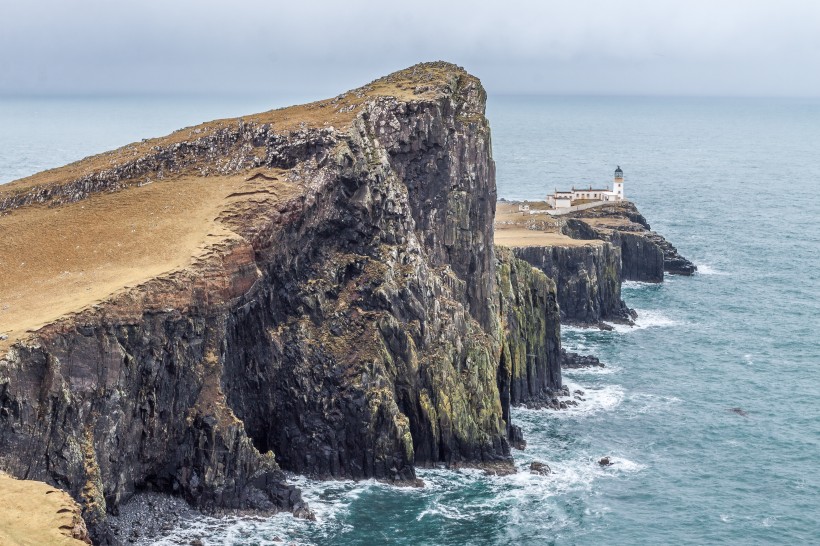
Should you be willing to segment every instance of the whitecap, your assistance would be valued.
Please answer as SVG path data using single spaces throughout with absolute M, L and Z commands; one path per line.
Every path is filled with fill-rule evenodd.
M 678 397 L 670 396 L 657 395 L 645 393 L 632 393 L 627 398 L 628 415 L 633 416 L 649 413 L 653 413 L 667 410 L 671 407 L 679 404 L 683 401 Z
M 628 459 L 615 456 L 610 456 L 609 458 L 611 466 L 606 467 L 616 471 L 630 473 L 634 473 L 639 472 L 645 469 L 646 465 L 632 461 Z
M 718 275 L 720 276 L 725 275 L 729 275 L 729 273 L 721 270 L 719 270 L 708 264 L 696 264 L 697 268 L 696 273 L 700 275 Z
M 635 309 L 638 316 L 633 325 L 607 323 L 615 332 L 622 333 L 626 333 L 649 328 L 660 327 L 668 327 L 676 325 L 677 322 L 658 311 L 654 310 L 647 310 Z
M 450 520 L 468 520 L 473 518 L 470 515 L 462 513 L 463 512 L 456 507 L 450 506 L 438 500 L 433 503 L 433 506 L 422 511 L 416 518 L 417 521 L 421 521 L 428 516 L 438 516 Z
M 572 418 L 585 417 L 612 410 L 621 404 L 625 396 L 623 387 L 616 385 L 607 385 L 599 387 L 589 387 L 564 380 L 564 384 L 574 395 L 570 397 L 559 397 L 559 400 L 574 400 L 578 405 L 569 405 L 566 409 L 554 410 L 548 408 L 542 409 L 536 409 L 520 408 L 519 411 L 536 415 L 540 412 L 548 412 L 552 416 L 559 418 Z M 581 399 L 575 398 L 574 393 L 577 389 L 582 391 Z
M 602 367 L 596 366 L 589 366 L 591 367 L 575 368 L 562 368 L 562 376 L 566 377 L 570 377 L 578 375 L 609 375 L 618 373 L 623 369 L 617 366 L 606 366 Z
M 663 286 L 659 283 L 647 282 L 631 280 L 626 280 L 622 282 L 622 289 L 633 290 L 645 288 L 657 288 Z

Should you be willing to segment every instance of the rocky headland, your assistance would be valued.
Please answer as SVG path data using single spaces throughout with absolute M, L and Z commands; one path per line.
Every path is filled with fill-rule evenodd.
M 630 324 L 637 317 L 620 298 L 622 281 L 662 282 L 665 274 L 692 275 L 697 267 L 681 256 L 674 247 L 659 234 L 652 230 L 633 202 L 625 201 L 600 206 L 559 216 L 551 216 L 539 210 L 547 208 L 544 202 L 529 202 L 530 211 L 519 211 L 519 202 L 501 201 L 497 209 L 495 243 L 510 248 L 514 255 L 542 271 L 550 278 L 555 279 L 562 322 L 570 324 L 605 327 L 607 322 Z
M 122 523 L 111 518 L 138 492 L 158 492 L 180 497 L 199 510 L 291 511 L 297 516 L 312 517 L 297 488 L 288 484 L 283 470 L 324 478 L 375 478 L 401 485 L 419 485 L 414 468 L 441 464 L 513 471 L 511 447 L 524 447 L 525 440 L 509 416 L 512 404 L 555 407 L 556 396 L 569 394 L 562 384 L 560 331 L 561 320 L 590 324 L 633 317 L 620 298 L 620 281 L 638 276 L 657 281 L 676 254 L 652 236 L 646 224 L 628 218 L 638 210 L 623 206 L 605 217 L 580 216 L 565 220 L 558 230 L 525 228 L 542 239 L 521 246 L 497 236 L 495 171 L 482 84 L 462 69 L 443 62 L 411 67 L 329 100 L 189 128 L 0 186 L 0 257 L 0 293 L 0 471 L 63 488 L 78 502 L 95 544 L 123 543 Z

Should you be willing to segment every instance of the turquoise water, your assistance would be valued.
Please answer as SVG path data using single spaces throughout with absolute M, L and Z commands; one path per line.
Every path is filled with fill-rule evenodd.
M 200 535 L 206 544 L 275 544 L 278 538 L 302 544 L 775 544 L 820 543 L 820 478 L 816 467 L 820 452 L 820 208 L 820 100 L 492 97 L 489 107 L 500 197 L 538 199 L 555 187 L 608 182 L 616 164 L 624 168 L 626 192 L 652 224 L 700 267 L 694 278 L 671 277 L 662 285 L 626 283 L 623 297 L 639 314 L 637 328 L 619 327 L 610 332 L 564 329 L 564 346 L 601 357 L 606 369 L 566 371 L 564 382 L 585 392 L 586 403 L 565 412 L 517 410 L 513 414 L 530 444 L 516 456 L 518 475 L 491 478 L 477 471 L 420 470 L 425 489 L 399 489 L 372 482 L 312 482 L 296 476 L 318 519 L 308 523 L 283 514 L 272 518 L 204 518 L 176 531 L 164 544 Z M 213 117 L 239 114 L 278 105 L 259 101 L 184 101 L 177 99 L 0 101 L 0 181 L 6 181 L 92 153 Z M 548 463 L 554 474 L 534 477 L 526 469 L 534 458 Z M 594 461 L 607 454 L 615 465 L 603 469 Z

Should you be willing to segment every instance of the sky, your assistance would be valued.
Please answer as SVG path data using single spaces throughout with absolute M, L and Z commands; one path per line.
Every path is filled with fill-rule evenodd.
M 177 95 L 300 95 L 331 96 L 421 61 L 446 60 L 460 65 L 481 78 L 490 94 L 769 96 L 820 96 L 820 0 L 509 0 L 481 1 L 414 0 L 407 2 L 359 0 L 330 1 L 200 0 L 3 0 L 0 4 L 0 95 L 140 94 Z

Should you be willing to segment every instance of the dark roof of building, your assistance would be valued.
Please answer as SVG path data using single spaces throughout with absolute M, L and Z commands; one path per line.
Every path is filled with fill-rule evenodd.
M 615 173 L 621 173 L 623 172 L 620 167 L 621 166 L 617 166 L 616 171 L 615 169 Z

